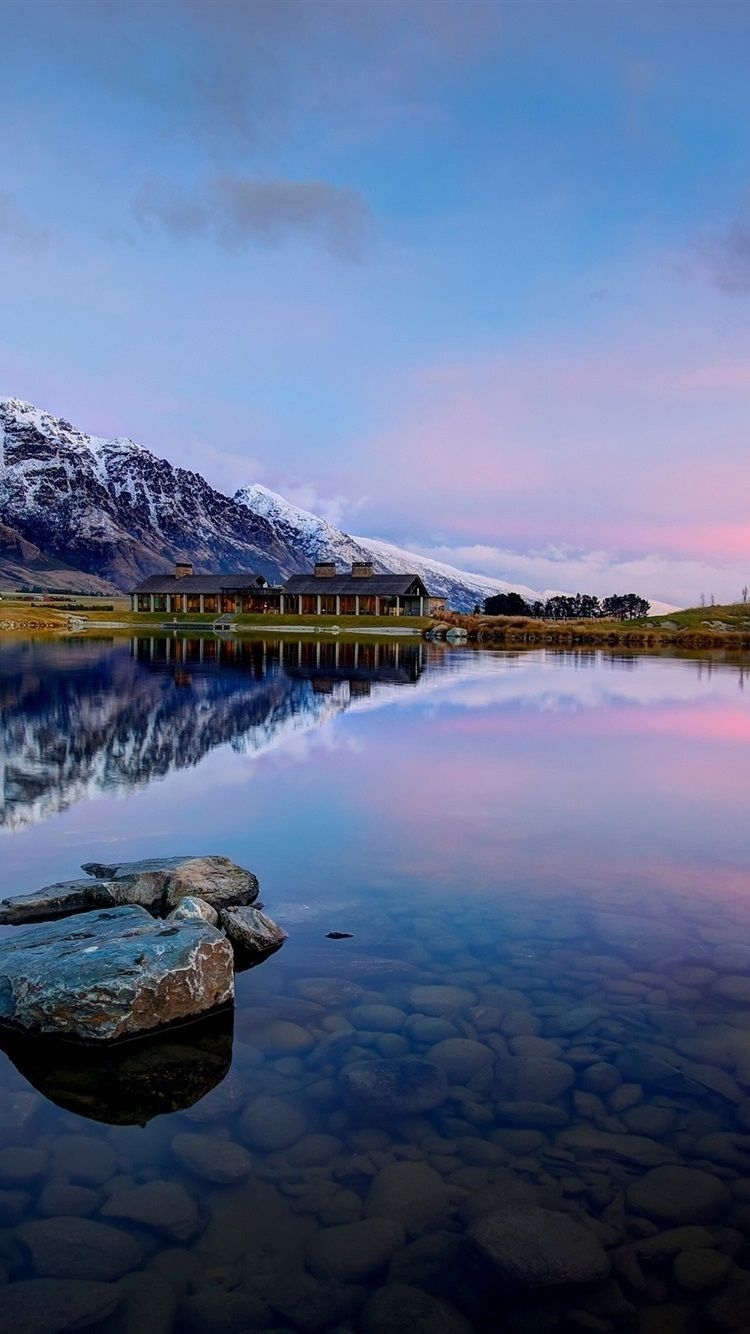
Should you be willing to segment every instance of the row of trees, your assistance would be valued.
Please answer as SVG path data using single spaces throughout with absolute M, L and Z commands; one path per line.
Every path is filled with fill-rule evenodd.
M 484 614 L 522 616 L 536 619 L 553 620 L 593 619 L 600 618 L 623 620 L 635 619 L 648 615 L 651 603 L 634 593 L 610 596 L 601 600 L 595 596 L 587 594 L 565 595 L 556 595 L 544 601 L 527 602 L 520 594 L 510 592 L 489 597 L 484 602 Z

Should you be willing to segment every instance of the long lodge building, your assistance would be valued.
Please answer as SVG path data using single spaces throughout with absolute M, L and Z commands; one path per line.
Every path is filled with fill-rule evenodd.
M 266 614 L 362 616 L 428 616 L 435 608 L 435 604 L 418 573 L 375 574 L 371 562 L 354 563 L 348 573 L 338 573 L 334 562 L 317 562 L 312 573 L 291 575 L 283 585 L 270 585 L 263 575 L 248 572 L 196 574 L 189 563 L 177 563 L 171 575 L 158 574 L 147 577 L 131 592 L 131 607 L 134 612 L 177 614 Z

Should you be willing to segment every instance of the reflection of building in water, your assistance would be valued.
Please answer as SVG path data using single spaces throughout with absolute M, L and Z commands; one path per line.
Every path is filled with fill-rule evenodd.
M 131 791 L 178 769 L 196 766 L 211 751 L 224 744 L 245 755 L 257 755 L 321 726 L 371 693 L 417 683 L 431 651 L 420 643 L 273 642 L 210 636 L 172 637 L 161 635 L 133 639 L 129 644 L 110 640 L 62 641 L 25 648 L 10 645 L 0 651 L 0 826 L 11 828 L 38 822 L 102 791 Z
M 295 679 L 401 684 L 415 684 L 425 668 L 425 649 L 423 643 L 375 642 L 350 642 L 337 640 L 266 641 L 205 636 L 162 636 L 136 637 L 131 641 L 133 655 L 142 663 L 174 667 L 176 676 L 189 667 L 235 669 L 253 673 L 258 679 L 278 669 Z

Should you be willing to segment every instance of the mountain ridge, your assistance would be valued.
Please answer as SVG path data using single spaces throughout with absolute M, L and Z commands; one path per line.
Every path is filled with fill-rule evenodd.
M 275 582 L 308 569 L 317 558 L 344 562 L 371 559 L 377 571 L 420 573 L 433 595 L 446 597 L 454 608 L 466 611 L 492 593 L 512 590 L 536 598 L 539 594 L 522 586 L 428 560 L 389 543 L 349 535 L 323 519 L 293 505 L 260 484 L 248 485 L 229 497 L 211 486 L 200 473 L 174 465 L 127 437 L 108 438 L 87 434 L 65 420 L 18 398 L 0 399 L 0 582 L 17 584 L 20 570 L 27 572 L 30 581 L 74 588 L 77 573 L 87 584 L 80 591 L 128 590 L 145 575 L 169 571 L 176 560 L 188 560 L 205 571 L 250 568 Z

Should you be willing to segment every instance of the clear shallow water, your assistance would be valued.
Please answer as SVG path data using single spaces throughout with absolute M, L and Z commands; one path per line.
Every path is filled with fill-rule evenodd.
M 487 1330 L 750 1328 L 750 951 L 748 790 L 750 717 L 741 663 L 592 654 L 502 654 L 416 645 L 187 643 L 147 640 L 6 644 L 0 649 L 3 765 L 0 812 L 3 893 L 77 875 L 80 862 L 207 851 L 226 853 L 258 873 L 267 910 L 289 929 L 289 942 L 262 967 L 239 976 L 234 1028 L 219 1020 L 83 1069 L 49 1061 L 17 1043 L 0 1067 L 0 1259 L 10 1283 L 3 1327 L 16 1328 L 15 1299 L 50 1329 L 52 1296 L 38 1276 L 79 1277 L 91 1329 Z M 362 1095 L 363 1062 L 415 1058 L 444 1071 L 436 1093 L 404 1079 Z M 328 930 L 352 931 L 350 940 L 328 941 Z M 117 1296 L 116 1313 L 97 1316 Z

